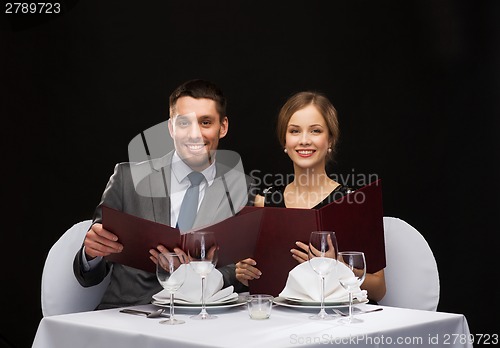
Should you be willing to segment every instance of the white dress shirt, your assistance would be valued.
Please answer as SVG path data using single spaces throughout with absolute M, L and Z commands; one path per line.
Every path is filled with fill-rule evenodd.
M 170 220 L 171 226 L 176 226 L 182 203 L 185 194 L 190 185 L 190 181 L 188 176 L 193 170 L 183 161 L 180 158 L 176 152 L 174 152 L 172 160 L 171 170 L 170 197 L 170 206 L 171 218 Z M 198 209 L 199 209 L 207 187 L 213 185 L 216 173 L 215 161 L 211 165 L 201 172 L 205 178 L 201 183 L 199 187 L 199 194 Z

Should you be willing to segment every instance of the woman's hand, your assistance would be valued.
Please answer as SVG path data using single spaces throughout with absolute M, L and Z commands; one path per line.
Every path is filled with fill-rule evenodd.
M 248 258 L 236 263 L 236 267 L 235 271 L 236 273 L 236 277 L 243 285 L 248 286 L 250 281 L 248 280 L 259 279 L 262 273 L 259 269 L 255 267 L 256 263 L 254 259 Z
M 309 247 L 308 245 L 302 242 L 298 241 L 296 244 L 298 248 L 299 249 L 291 249 L 290 251 L 292 254 L 292 256 L 299 264 L 308 261 L 308 257 Z
M 308 255 L 310 250 L 308 245 L 302 242 L 298 241 L 297 240 L 296 244 L 299 249 L 291 249 L 292 256 L 298 263 L 302 263 L 308 261 Z M 336 258 L 336 251 L 330 236 L 328 236 L 328 251 L 325 252 L 323 256 L 325 257 Z M 321 252 L 314 248 L 311 250 L 313 255 L 317 256 L 321 256 Z

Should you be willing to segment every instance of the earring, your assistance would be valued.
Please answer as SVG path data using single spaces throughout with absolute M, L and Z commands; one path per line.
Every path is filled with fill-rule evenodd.
M 286 148 L 284 148 L 283 152 L 284 150 L 284 153 L 287 153 L 288 152 Z
M 330 148 L 328 148 L 327 152 L 330 153 L 332 152 L 332 149 Z

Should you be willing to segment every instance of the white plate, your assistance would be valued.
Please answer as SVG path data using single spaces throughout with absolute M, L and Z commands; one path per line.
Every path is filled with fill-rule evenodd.
M 274 298 L 274 304 L 278 305 L 295 308 L 308 309 L 319 309 L 321 305 L 319 302 L 303 302 L 291 300 L 281 297 Z M 325 308 L 335 308 L 346 307 L 350 304 L 347 302 L 325 302 Z M 355 299 L 353 302 L 353 305 L 364 303 L 366 303 L 369 301 L 367 299 L 363 301 L 359 301 Z
M 218 305 L 236 302 L 238 299 L 239 295 L 236 293 L 232 293 L 223 298 L 213 302 L 208 301 L 207 303 L 206 301 L 206 305 Z M 189 306 L 194 304 L 196 304 L 191 302 L 181 299 L 174 299 L 174 304 L 179 305 L 184 305 Z M 168 303 L 164 301 L 163 301 L 158 301 L 162 303 Z M 201 301 L 200 303 L 195 303 L 201 306 Z
M 215 303 L 207 303 L 205 307 L 212 309 L 231 308 L 243 305 L 247 303 L 247 299 L 240 297 L 232 301 Z M 175 303 L 175 308 L 181 309 L 200 309 L 203 307 L 198 303 L 194 304 L 179 303 Z M 156 300 L 152 300 L 152 304 L 162 307 L 170 307 L 169 303 L 157 302 Z

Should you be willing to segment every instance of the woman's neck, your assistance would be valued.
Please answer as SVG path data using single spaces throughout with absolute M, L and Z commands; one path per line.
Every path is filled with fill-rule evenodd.
M 291 184 L 300 192 L 315 191 L 331 184 L 333 180 L 329 178 L 325 171 L 324 167 L 320 168 L 306 168 L 294 167 L 294 180 Z
M 288 185 L 285 191 L 285 202 L 287 207 L 306 208 L 311 208 L 319 203 L 327 197 L 339 184 L 328 177 L 325 170 L 319 170 L 295 168 L 294 175 L 294 181 Z

